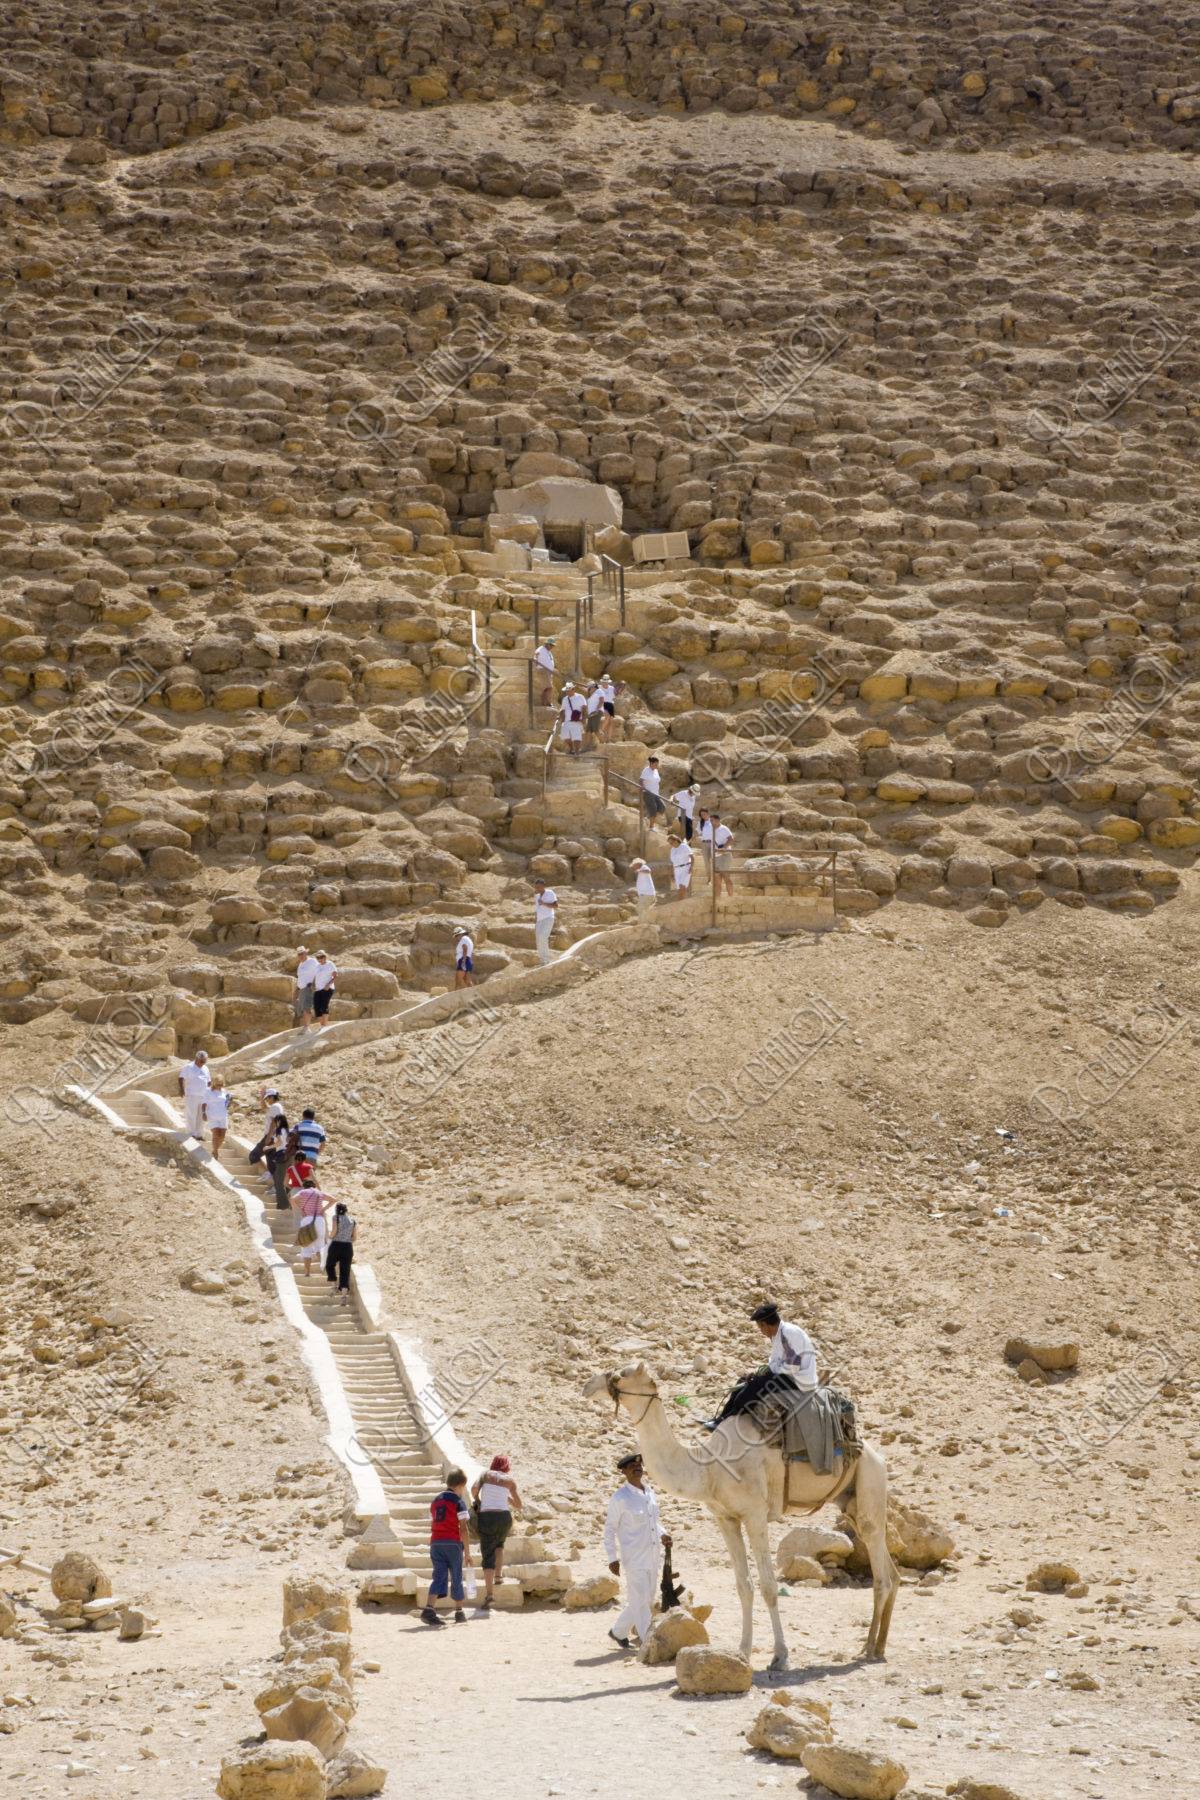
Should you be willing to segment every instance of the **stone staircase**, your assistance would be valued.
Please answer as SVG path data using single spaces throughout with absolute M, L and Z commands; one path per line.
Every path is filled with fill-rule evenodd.
M 413 1574 L 411 1589 L 429 1576 L 428 1532 L 429 1504 L 444 1485 L 444 1467 L 400 1374 L 395 1347 L 388 1333 L 366 1323 L 356 1272 L 352 1274 L 352 1300 L 342 1301 L 314 1261 L 312 1274 L 303 1273 L 296 1241 L 297 1222 L 291 1208 L 279 1210 L 262 1166 L 249 1163 L 247 1142 L 232 1136 L 226 1140 L 223 1165 L 230 1176 L 262 1201 L 271 1246 L 294 1278 L 305 1318 L 327 1339 L 353 1421 L 357 1454 L 376 1472 L 387 1502 L 393 1540 L 373 1546 L 379 1561 Z M 173 1130 L 182 1138 L 182 1120 L 160 1096 L 135 1089 L 106 1097 L 106 1103 L 127 1126 L 144 1130 Z M 197 1146 L 196 1158 L 211 1168 L 211 1159 Z M 407 1584 L 401 1580 L 392 1584 L 394 1593 Z

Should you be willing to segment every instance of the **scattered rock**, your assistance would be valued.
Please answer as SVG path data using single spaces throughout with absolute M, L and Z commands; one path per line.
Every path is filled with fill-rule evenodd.
M 179 1277 L 180 1285 L 188 1291 L 201 1295 L 218 1295 L 225 1291 L 226 1284 L 222 1277 L 214 1271 L 191 1267 Z
M 120 1641 L 136 1641 L 143 1636 L 147 1628 L 147 1619 L 140 1610 L 128 1607 L 121 1610 L 119 1635 Z
M 675 1607 L 655 1620 L 648 1637 L 639 1654 L 639 1660 L 648 1665 L 655 1666 L 673 1662 L 681 1649 L 690 1645 L 707 1645 L 709 1641 L 707 1630 L 685 1607 Z
M 67 1553 L 54 1564 L 51 1573 L 51 1587 L 56 1598 L 65 1603 L 79 1605 L 112 1595 L 112 1584 L 97 1563 L 85 1553 L 72 1551 Z
M 1081 1578 L 1074 1567 L 1064 1562 L 1043 1561 L 1027 1574 L 1025 1585 L 1027 1591 L 1046 1593 L 1061 1593 L 1069 1587 L 1080 1583 Z
M 570 1611 L 596 1609 L 608 1604 L 617 1598 L 620 1586 L 618 1578 L 606 1573 L 581 1581 L 573 1582 L 563 1595 L 563 1609 Z
M 219 1800 L 328 1800 L 324 1758 L 310 1744 L 269 1742 L 264 1745 L 238 1753 L 223 1760 L 216 1790 Z
M 887 1509 L 887 1539 L 889 1551 L 900 1567 L 925 1571 L 937 1567 L 953 1553 L 955 1543 L 949 1534 L 918 1508 L 904 1505 L 889 1495 Z M 855 1532 L 854 1548 L 845 1565 L 852 1574 L 867 1574 L 870 1566 L 865 1548 Z M 854 1520 L 847 1514 L 842 1514 L 843 1522 L 852 1529 Z
M 828 1707 L 814 1702 L 800 1702 L 797 1706 L 790 1705 L 791 1695 L 776 1694 L 768 1705 L 762 1708 L 746 1735 L 749 1746 L 784 1759 L 801 1760 L 804 1748 L 811 1743 L 830 1743 L 832 1736 L 828 1716 Z
M 381 1792 L 387 1779 L 387 1772 L 376 1757 L 359 1747 L 345 1749 L 329 1763 L 327 1770 L 328 1800 L 358 1800 Z
M 725 1651 L 700 1644 L 688 1644 L 679 1650 L 676 1659 L 676 1678 L 681 1692 L 693 1694 L 734 1694 L 748 1692 L 752 1683 L 752 1671 L 749 1661 L 736 1652 Z
M 897 1762 L 876 1752 L 859 1750 L 836 1744 L 810 1743 L 802 1750 L 801 1759 L 809 1774 L 831 1791 L 847 1800 L 893 1800 L 907 1782 L 907 1770 Z
M 1079 1358 L 1079 1346 L 1075 1343 L 1066 1343 L 1055 1345 L 1041 1344 L 1035 1345 L 1015 1336 L 1007 1341 L 1004 1352 L 1005 1358 L 1018 1366 L 1030 1360 L 1044 1373 L 1062 1372 L 1077 1369 Z
M 6 1596 L 0 1594 L 0 1639 L 12 1636 L 17 1628 L 17 1615 L 15 1609 L 10 1603 Z
M 946 1790 L 948 1796 L 952 1796 L 954 1800 L 1019 1800 L 1018 1796 L 1009 1787 L 989 1782 L 978 1782 L 966 1777 L 959 1779 Z

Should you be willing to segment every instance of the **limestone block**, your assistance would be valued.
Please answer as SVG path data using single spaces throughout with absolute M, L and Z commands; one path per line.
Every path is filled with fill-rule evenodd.
M 859 685 L 859 691 L 861 698 L 869 702 L 879 702 L 900 699 L 906 695 L 908 688 L 908 675 L 902 672 L 879 671 L 863 678 Z
M 358 1746 L 344 1748 L 329 1764 L 326 1772 L 328 1800 L 363 1800 L 382 1791 L 387 1779 L 387 1772 L 377 1757 Z
M 827 1707 L 818 1702 L 791 1704 L 787 1690 L 783 1690 L 761 1709 L 745 1736 L 750 1747 L 787 1760 L 801 1760 L 804 1748 L 811 1743 L 827 1743 L 832 1740 Z
M 654 1620 L 648 1636 L 639 1653 L 639 1660 L 651 1666 L 673 1663 L 684 1646 L 703 1646 L 709 1643 L 708 1633 L 704 1625 L 685 1607 L 676 1607 Z
M 817 1561 L 824 1560 L 835 1564 L 844 1562 L 853 1549 L 852 1539 L 844 1533 L 828 1527 L 813 1525 L 800 1525 L 789 1530 L 780 1541 L 776 1553 L 776 1564 L 779 1575 L 785 1579 L 793 1579 L 792 1564 L 798 1558 Z
M 81 1552 L 68 1552 L 53 1565 L 50 1576 L 52 1592 L 59 1601 L 81 1605 L 86 1602 L 111 1596 L 113 1591 L 110 1581 L 98 1564 L 89 1556 Z
M 340 1583 L 322 1576 L 295 1571 L 286 1578 L 283 1585 L 283 1629 L 308 1620 L 314 1620 L 326 1630 L 349 1633 L 351 1628 L 351 1594 Z
M 249 1750 L 241 1750 L 223 1760 L 216 1790 L 219 1800 L 328 1800 L 325 1758 L 309 1744 L 269 1742 Z
M 752 1684 L 752 1670 L 749 1662 L 737 1652 L 726 1651 L 701 1644 L 683 1645 L 676 1657 L 676 1678 L 681 1692 L 697 1694 L 734 1694 L 748 1692 Z
M 563 1598 L 564 1609 L 570 1611 L 598 1609 L 617 1599 L 620 1587 L 619 1579 L 608 1572 L 583 1581 L 575 1581 L 565 1592 Z
M 893 1800 L 907 1782 L 907 1772 L 903 1765 L 877 1752 L 852 1749 L 843 1745 L 811 1743 L 802 1750 L 801 1759 L 808 1773 L 835 1794 L 847 1800 Z

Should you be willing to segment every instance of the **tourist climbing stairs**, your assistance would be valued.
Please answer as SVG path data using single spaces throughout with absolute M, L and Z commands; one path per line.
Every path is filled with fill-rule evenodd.
M 278 1210 L 265 1164 L 249 1162 L 249 1143 L 231 1136 L 225 1142 L 222 1167 L 261 1202 L 272 1247 L 293 1274 L 305 1316 L 328 1340 L 353 1420 L 357 1450 L 378 1474 L 388 1504 L 391 1526 L 403 1557 L 403 1569 L 414 1571 L 414 1586 L 429 1576 L 428 1542 L 430 1502 L 444 1486 L 442 1465 L 404 1385 L 388 1333 L 364 1323 L 358 1299 L 341 1300 L 314 1257 L 306 1274 L 296 1240 L 297 1221 L 291 1207 Z M 130 1128 L 182 1136 L 183 1122 L 177 1108 L 151 1092 L 133 1089 L 105 1097 L 105 1104 Z M 193 1139 L 183 1139 L 200 1167 L 210 1166 L 207 1151 Z

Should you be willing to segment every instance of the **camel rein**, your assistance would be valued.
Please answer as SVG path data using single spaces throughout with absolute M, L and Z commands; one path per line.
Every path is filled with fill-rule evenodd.
M 654 1402 L 660 1398 L 659 1394 L 655 1392 L 648 1394 L 637 1392 L 618 1391 L 615 1397 L 615 1405 L 614 1418 L 619 1414 L 621 1398 L 646 1398 L 647 1404 L 641 1415 L 633 1421 L 635 1429 L 643 1422 Z

